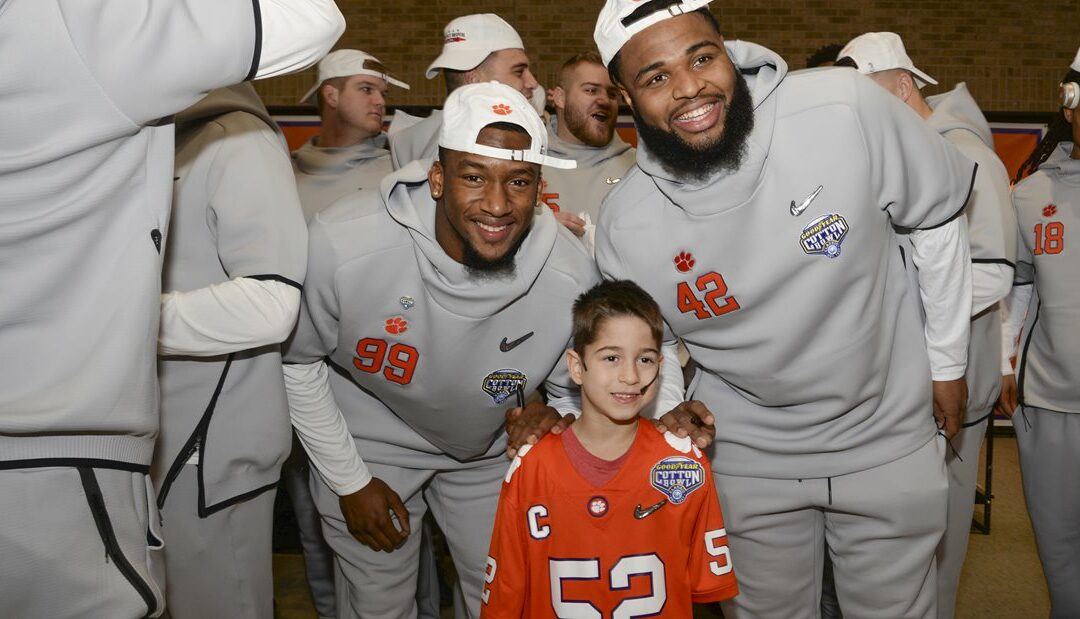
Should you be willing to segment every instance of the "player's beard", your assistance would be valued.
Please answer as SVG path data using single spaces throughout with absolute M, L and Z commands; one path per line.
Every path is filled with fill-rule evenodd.
M 585 144 L 592 147 L 601 148 L 608 145 L 612 141 L 618 114 L 611 114 L 603 128 L 596 127 L 589 111 L 580 112 L 573 108 L 567 107 L 564 116 L 567 130 Z
M 736 81 L 731 100 L 726 111 L 722 135 L 714 142 L 700 147 L 688 143 L 679 135 L 648 124 L 639 114 L 635 107 L 633 113 L 640 138 L 665 170 L 676 179 L 682 181 L 704 181 L 719 172 L 736 170 L 741 164 L 746 152 L 746 143 L 754 124 L 753 106 L 748 87 L 742 75 L 736 71 Z
M 531 230 L 531 225 L 501 257 L 491 260 L 484 258 L 476 249 L 469 240 L 465 239 L 462 263 L 471 276 L 478 279 L 497 279 L 514 277 L 516 269 L 516 255 Z

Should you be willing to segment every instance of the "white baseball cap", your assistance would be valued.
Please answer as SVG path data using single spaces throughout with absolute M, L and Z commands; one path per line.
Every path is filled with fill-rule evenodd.
M 318 79 L 314 86 L 304 95 L 300 102 L 304 103 L 311 99 L 326 80 L 338 77 L 344 77 L 358 75 L 368 75 L 380 78 L 388 83 L 409 90 L 410 86 L 386 72 L 385 68 L 377 58 L 362 51 L 350 49 L 340 49 L 330 53 L 321 60 L 318 65 Z
M 914 75 L 917 86 L 921 88 L 928 84 L 935 85 L 939 83 L 924 72 L 914 66 L 899 35 L 891 32 L 872 32 L 858 36 L 847 43 L 838 55 L 837 59 L 848 57 L 854 61 L 859 72 L 865 75 L 892 69 L 905 69 Z
M 505 160 L 529 162 L 562 169 L 576 169 L 577 161 L 554 158 L 547 155 L 547 129 L 529 101 L 516 89 L 497 82 L 467 84 L 452 91 L 445 102 L 438 144 L 441 148 Z M 521 126 L 531 138 L 530 146 L 524 150 L 513 150 L 477 144 L 479 133 L 488 125 L 501 122 Z
M 456 18 L 448 23 L 443 31 L 444 43 L 442 52 L 428 68 L 425 75 L 428 80 L 434 78 L 440 69 L 449 69 L 461 71 L 471 70 L 481 64 L 491 53 L 505 49 L 525 49 L 522 39 L 514 28 L 499 16 L 491 13 L 468 15 Z
M 610 65 L 611 61 L 630 38 L 635 34 L 663 20 L 694 11 L 708 5 L 713 0 L 682 0 L 629 23 L 624 23 L 627 17 L 643 5 L 644 0 L 607 0 L 598 17 L 594 32 L 594 39 L 605 66 Z

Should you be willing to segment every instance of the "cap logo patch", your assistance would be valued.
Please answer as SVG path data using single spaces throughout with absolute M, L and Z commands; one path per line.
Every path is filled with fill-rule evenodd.
M 399 334 L 407 331 L 408 325 L 407 321 L 401 316 L 397 316 L 386 319 L 385 324 L 385 330 L 391 334 Z
M 1055 204 L 1050 204 L 1043 208 L 1042 212 L 1044 217 L 1051 217 L 1056 214 L 1057 208 Z
M 516 369 L 506 368 L 492 371 L 482 380 L 482 390 L 491 397 L 494 403 L 498 405 L 503 403 L 516 393 L 519 389 L 524 390 L 527 383 L 527 375 Z
M 447 30 L 444 35 L 444 43 L 449 43 L 466 42 L 466 35 L 464 31 L 460 30 Z
M 512 108 L 508 105 L 501 103 L 492 106 L 492 110 L 495 114 L 499 115 L 504 116 L 508 115 L 512 113 Z
M 682 273 L 686 273 L 692 270 L 696 263 L 695 259 L 691 253 L 684 251 L 680 251 L 675 257 L 673 261 L 678 272 Z
M 826 214 L 810 222 L 802 231 L 800 238 L 800 245 L 806 254 L 815 254 L 824 255 L 830 258 L 838 258 L 841 252 L 841 245 L 849 230 L 849 226 L 845 219 L 839 214 Z
M 679 456 L 672 456 L 664 459 L 656 463 L 651 469 L 650 480 L 652 487 L 664 494 L 674 504 L 680 504 L 686 500 L 690 494 L 703 486 L 705 482 L 705 472 L 703 466 L 697 461 L 687 457 Z

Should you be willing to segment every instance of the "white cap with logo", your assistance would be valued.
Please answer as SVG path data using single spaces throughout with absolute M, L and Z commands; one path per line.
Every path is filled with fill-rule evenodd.
M 482 63 L 491 53 L 505 49 L 525 49 L 522 40 L 514 28 L 499 16 L 491 13 L 468 15 L 456 18 L 448 23 L 444 29 L 444 45 L 441 53 L 428 68 L 425 75 L 428 80 L 434 78 L 440 69 L 448 69 L 465 71 L 473 69 Z
M 914 66 L 899 35 L 891 32 L 872 32 L 858 36 L 847 43 L 838 55 L 837 60 L 848 56 L 856 63 L 858 71 L 864 75 L 892 69 L 905 69 L 915 76 L 916 85 L 921 88 L 928 84 L 939 84 L 936 80 Z
M 452 91 L 445 102 L 438 144 L 441 148 L 505 160 L 522 161 L 563 169 L 576 169 L 576 161 L 554 158 L 547 155 L 547 130 L 543 122 L 530 103 L 519 91 L 500 83 L 492 81 L 465 85 Z M 523 150 L 507 149 L 478 144 L 477 139 L 482 129 L 494 123 L 508 123 L 522 127 L 531 138 L 530 146 Z
M 328 79 L 358 75 L 367 75 L 377 77 L 391 84 L 409 90 L 410 86 L 386 72 L 385 68 L 377 58 L 362 51 L 350 49 L 340 49 L 330 53 L 321 60 L 318 65 L 318 78 L 316 83 L 303 97 L 300 102 L 306 102 L 313 97 L 323 83 Z
M 697 10 L 708 5 L 713 0 L 684 0 L 675 2 L 652 13 L 627 23 L 627 17 L 643 5 L 644 0 L 607 0 L 598 17 L 594 32 L 594 39 L 605 66 L 610 65 L 611 61 L 627 41 L 637 33 L 663 20 Z

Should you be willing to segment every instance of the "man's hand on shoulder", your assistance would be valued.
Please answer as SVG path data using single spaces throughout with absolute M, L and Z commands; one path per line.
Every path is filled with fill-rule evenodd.
M 373 550 L 391 552 L 400 546 L 408 537 L 410 533 L 409 514 L 398 494 L 379 478 L 374 478 L 358 492 L 339 497 L 339 503 L 349 531 L 358 541 Z
M 653 422 L 659 432 L 669 431 L 680 437 L 689 436 L 700 450 L 710 445 L 715 437 L 714 416 L 702 402 L 694 400 L 689 400 L 681 403 L 673 409 Z
M 933 412 L 936 423 L 948 439 L 952 439 L 961 429 L 965 415 L 968 393 L 966 382 L 963 377 L 955 380 L 943 381 L 933 381 Z
M 576 418 L 572 415 L 562 415 L 555 409 L 540 402 L 532 402 L 523 407 L 516 407 L 508 410 L 506 416 L 506 431 L 508 436 L 507 451 L 507 457 L 514 458 L 521 446 L 535 444 L 545 435 L 549 433 L 559 434 L 568 427 Z

